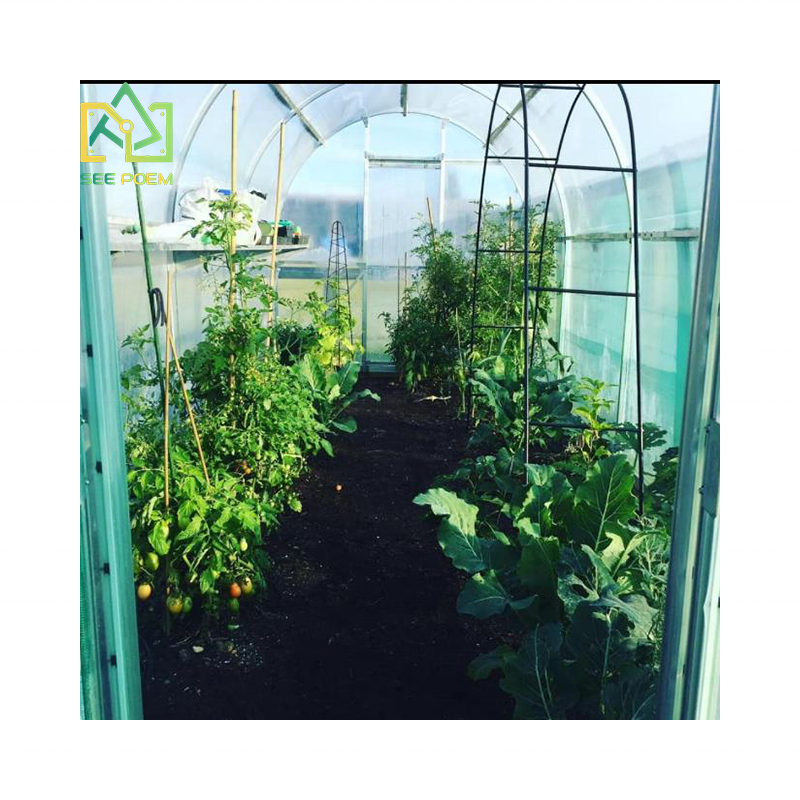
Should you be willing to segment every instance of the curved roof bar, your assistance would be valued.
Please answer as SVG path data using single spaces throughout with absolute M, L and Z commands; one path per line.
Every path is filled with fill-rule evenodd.
M 214 84 L 198 108 L 189 126 L 179 149 L 177 163 L 175 169 L 175 177 L 171 188 L 167 209 L 172 208 L 172 218 L 174 222 L 177 208 L 177 197 L 179 181 L 190 149 L 199 128 L 216 99 L 222 92 L 227 84 Z

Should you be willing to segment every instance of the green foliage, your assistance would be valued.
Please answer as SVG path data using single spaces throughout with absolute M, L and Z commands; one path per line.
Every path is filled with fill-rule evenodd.
M 516 698 L 515 718 L 647 718 L 653 714 L 665 595 L 672 495 L 677 453 L 669 449 L 655 462 L 646 491 L 645 515 L 638 515 L 636 472 L 630 451 L 638 446 L 635 432 L 613 433 L 605 416 L 610 408 L 601 382 L 554 376 L 538 367 L 530 387 L 531 414 L 535 419 L 589 426 L 587 430 L 532 429 L 536 463 L 525 463 L 521 449 L 524 417 L 521 382 L 514 359 L 497 357 L 481 361 L 473 377 L 478 422 L 471 443 L 473 454 L 413 502 L 428 507 L 439 519 L 438 543 L 454 567 L 470 575 L 457 601 L 458 612 L 484 619 L 501 613 L 512 614 L 521 628 L 517 646 L 504 645 L 473 660 L 468 673 L 477 680 L 499 671 L 501 688 Z M 646 448 L 664 445 L 664 431 L 648 425 L 644 438 Z
M 280 326 L 270 321 L 278 297 L 249 255 L 233 252 L 232 239 L 236 231 L 249 226 L 249 208 L 232 197 L 210 203 L 210 218 L 191 230 L 191 234 L 222 248 L 203 262 L 213 282 L 214 302 L 206 311 L 203 340 L 180 356 L 209 478 L 206 482 L 181 390 L 173 371 L 170 382 L 169 505 L 165 497 L 163 398 L 156 392 L 157 372 L 146 356 L 150 342 L 147 327 L 137 330 L 124 341 L 140 358 L 122 377 L 123 398 L 127 406 L 126 438 L 133 541 L 134 570 L 137 580 L 156 585 L 157 596 L 202 597 L 204 610 L 216 614 L 223 605 L 227 585 L 250 580 L 256 587 L 265 585 L 264 570 L 269 564 L 263 541 L 285 510 L 302 510 L 294 486 L 311 456 L 323 449 L 332 454 L 329 435 L 355 430 L 354 420 L 340 416 L 354 400 L 373 393 L 355 391 L 359 367 L 349 359 L 355 350 L 337 347 L 338 339 L 348 338 L 352 320 L 339 318 L 335 326 L 324 304 L 315 293 L 301 303 L 285 304 L 291 311 L 308 311 L 313 324 L 299 327 L 291 318 Z
M 391 339 L 387 349 L 410 391 L 424 383 L 439 391 L 458 391 L 463 409 L 467 379 L 472 313 L 472 293 L 475 252 L 475 237 L 468 237 L 462 250 L 457 247 L 450 232 L 436 233 L 425 223 L 415 231 L 420 245 L 413 251 L 423 264 L 420 275 L 404 295 L 402 308 L 398 316 L 383 315 Z M 512 331 L 514 326 L 521 326 L 524 318 L 523 257 L 520 253 L 481 252 L 479 259 L 476 305 L 476 324 L 473 357 L 478 360 L 502 351 L 513 360 L 521 362 L 523 331 Z M 519 250 L 524 246 L 521 212 L 510 207 L 500 211 L 487 202 L 484 211 L 480 245 L 482 250 Z M 561 231 L 559 223 L 549 222 L 546 236 L 542 237 L 541 208 L 532 209 L 530 225 L 530 250 L 533 254 L 543 248 L 541 286 L 552 286 L 556 270 L 555 245 Z M 539 297 L 535 359 L 544 363 L 548 338 L 547 325 L 553 302 L 551 293 L 542 292 Z M 532 281 L 539 265 L 538 256 L 532 255 L 528 264 Z M 534 292 L 531 296 L 529 309 L 531 330 L 536 305 Z
M 351 433 L 356 430 L 356 421 L 351 417 L 342 417 L 343 413 L 354 401 L 367 397 L 380 402 L 380 397 L 369 389 L 355 391 L 361 365 L 350 360 L 337 370 L 327 372 L 318 357 L 310 353 L 305 355 L 297 368 L 297 374 L 309 392 L 315 405 L 323 434 L 331 434 L 337 431 Z M 329 455 L 333 454 L 331 445 L 325 438 L 320 443 Z
M 421 275 L 404 294 L 402 310 L 396 319 L 389 314 L 383 314 L 390 339 L 387 349 L 408 389 L 412 390 L 423 384 L 429 384 L 438 389 L 449 389 L 451 385 L 463 388 L 465 379 L 464 364 L 464 344 L 468 342 L 470 314 L 471 270 L 468 257 L 456 247 L 451 232 L 434 233 L 427 223 L 416 228 L 415 234 L 420 243 L 413 252 L 424 265 Z

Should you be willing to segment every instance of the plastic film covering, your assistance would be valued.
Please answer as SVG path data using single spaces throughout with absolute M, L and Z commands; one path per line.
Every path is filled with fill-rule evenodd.
M 452 230 L 458 238 L 474 234 L 482 152 L 497 84 L 137 84 L 132 85 L 143 105 L 158 101 L 173 102 L 174 148 L 172 187 L 142 187 L 148 222 L 172 222 L 181 195 L 208 177 L 227 187 L 230 182 L 230 109 L 233 88 L 239 91 L 239 186 L 268 195 L 262 218 L 272 219 L 277 175 L 279 127 L 286 122 L 282 216 L 298 223 L 311 238 L 309 250 L 281 258 L 280 293 L 300 298 L 323 278 L 331 223 L 342 220 L 351 261 L 353 308 L 370 363 L 385 363 L 385 329 L 379 314 L 397 312 L 398 259 L 410 267 L 399 272 L 402 288 L 414 275 L 412 228 L 427 217 L 426 200 L 430 199 L 437 227 Z M 712 87 L 708 85 L 638 84 L 625 86 L 634 122 L 639 176 L 643 417 L 668 429 L 675 442 L 680 421 Z M 631 174 L 569 169 L 570 163 L 627 169 L 633 163 L 625 104 L 616 84 L 587 84 L 564 137 L 549 217 L 563 224 L 559 271 L 562 286 L 623 291 L 631 284 Z M 551 323 L 564 351 L 575 360 L 575 372 L 613 383 L 619 419 L 631 419 L 635 404 L 632 303 L 625 298 L 562 295 Z M 492 203 L 519 206 L 523 172 L 522 153 L 522 110 L 519 87 L 500 90 L 498 112 L 491 134 L 487 194 Z M 553 159 L 577 85 L 526 83 L 531 157 Z M 198 261 L 183 257 L 177 262 L 176 319 L 180 348 L 198 340 L 210 291 Z M 140 251 L 113 256 L 118 337 L 149 320 Z M 136 218 L 134 189 L 129 185 L 106 190 L 109 215 L 131 220 Z M 549 168 L 531 169 L 532 199 L 543 200 L 548 188 Z M 163 287 L 166 266 L 175 262 L 174 253 L 153 254 L 154 281 Z M 129 171 L 119 148 L 101 146 L 111 171 Z M 108 86 L 89 87 L 96 99 L 108 100 Z

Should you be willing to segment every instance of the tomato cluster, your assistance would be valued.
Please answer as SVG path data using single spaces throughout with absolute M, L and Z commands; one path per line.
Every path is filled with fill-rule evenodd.
M 147 552 L 136 565 L 136 572 L 141 577 L 136 589 L 137 598 L 142 602 L 147 602 L 153 595 L 153 581 L 160 565 L 159 555 L 154 552 Z M 240 610 L 239 600 L 242 596 L 249 597 L 255 593 L 255 585 L 249 576 L 245 576 L 227 585 L 228 603 L 228 610 L 236 615 Z M 166 608 L 172 615 L 176 616 L 188 614 L 192 610 L 193 602 L 191 595 L 178 593 L 174 594 L 168 593 L 166 600 Z M 240 551 L 244 553 L 248 548 L 247 540 L 242 536 L 239 545 Z M 221 577 L 215 574 L 215 578 Z

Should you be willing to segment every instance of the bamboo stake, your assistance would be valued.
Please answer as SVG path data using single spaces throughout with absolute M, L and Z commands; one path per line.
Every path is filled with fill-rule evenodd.
M 211 489 L 211 484 L 205 461 L 200 439 L 195 420 L 178 354 L 171 329 L 167 328 L 167 332 L 168 344 L 171 349 L 173 354 L 176 371 L 180 381 L 183 397 L 192 429 L 207 486 Z
M 513 273 L 514 269 L 514 260 L 513 255 L 509 252 L 506 259 L 509 271 L 508 276 L 508 287 L 505 308 L 505 312 L 503 320 L 504 324 L 508 323 L 512 306 Z M 513 198 L 509 197 L 508 206 L 508 229 L 506 249 L 510 251 L 514 246 L 513 231 L 513 218 L 512 214 L 513 210 L 512 199 Z
M 235 199 L 237 188 L 238 150 L 238 91 L 233 89 L 232 98 L 231 137 L 231 198 Z M 236 253 L 236 235 L 234 231 L 229 242 L 230 257 L 228 261 L 230 277 L 229 282 L 229 308 L 232 313 L 235 303 L 236 279 L 235 261 L 233 257 Z
M 279 150 L 276 192 L 275 209 L 273 223 L 271 261 L 271 287 L 274 291 L 276 287 L 276 260 L 278 231 L 281 209 L 280 205 L 282 181 L 284 150 L 284 134 L 285 124 L 282 122 L 280 126 L 279 139 Z
M 236 194 L 237 190 L 238 158 L 238 90 L 233 90 L 232 95 L 232 127 L 231 168 L 231 192 L 232 196 Z
M 400 313 L 401 287 L 401 271 L 400 260 L 398 257 L 397 274 L 397 316 L 399 319 Z
M 164 408 L 164 482 L 165 506 L 168 510 L 170 504 L 169 487 L 169 409 L 170 369 L 170 348 L 167 342 L 165 346 L 165 385 Z M 166 323 L 167 330 L 170 330 L 171 320 L 171 293 L 172 275 L 168 267 L 167 272 L 167 290 Z
M 430 198 L 426 197 L 427 207 L 428 212 L 431 231 L 433 252 L 435 257 L 436 253 L 435 228 Z
M 232 90 L 231 129 L 231 200 L 235 201 L 237 189 L 238 151 L 238 90 Z M 228 252 L 225 256 L 229 271 L 229 313 L 232 321 L 236 296 L 236 232 L 234 231 L 228 243 Z M 234 371 L 235 359 L 235 354 L 231 353 L 229 357 L 229 385 L 231 396 L 233 396 L 236 384 Z

